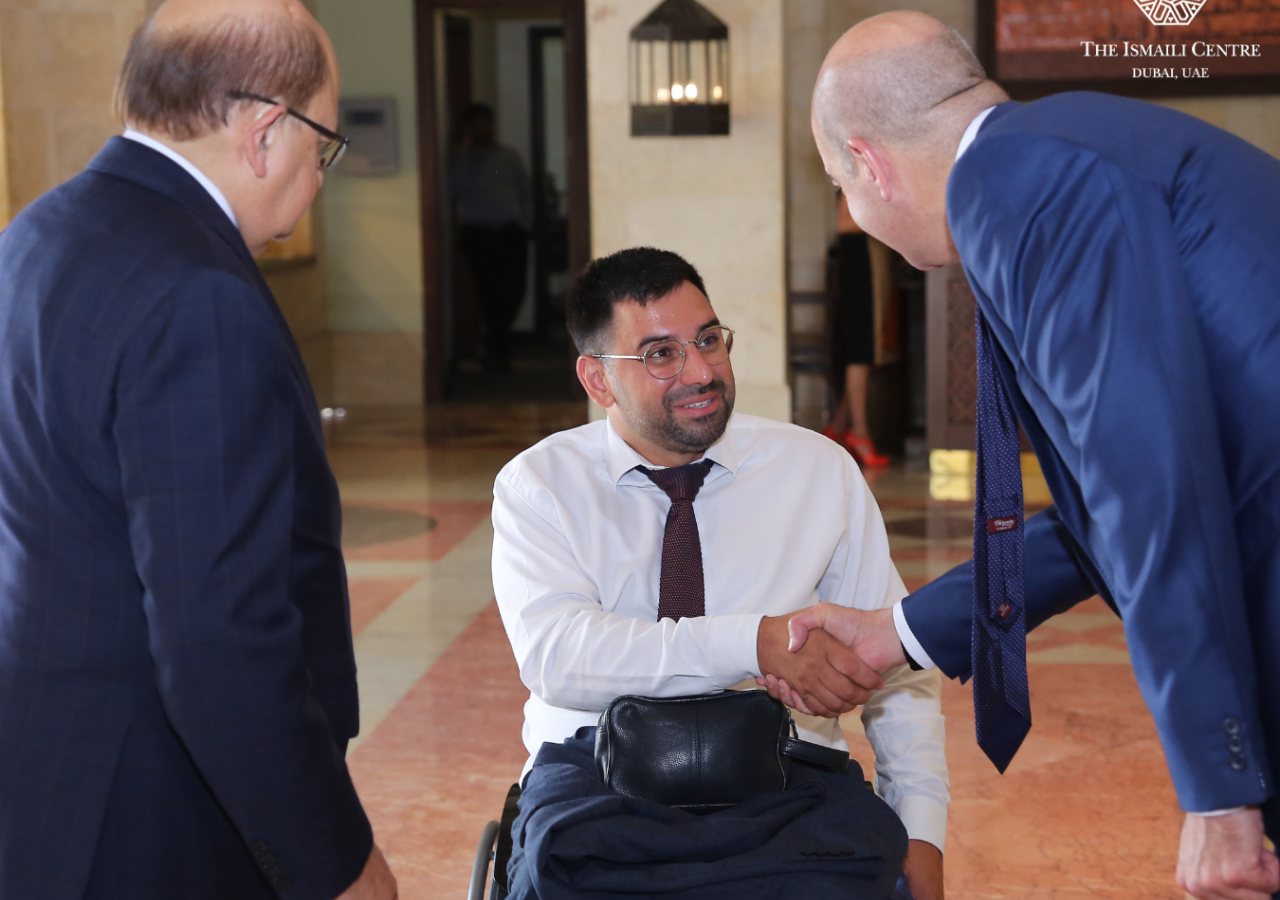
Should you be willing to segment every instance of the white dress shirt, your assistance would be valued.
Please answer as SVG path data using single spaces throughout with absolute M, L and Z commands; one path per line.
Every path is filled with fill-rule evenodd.
M 866 609 L 889 607 L 907 593 L 891 560 L 883 518 L 855 463 L 838 445 L 810 430 L 735 413 L 722 439 L 704 454 L 714 463 L 694 503 L 702 551 L 707 616 L 657 622 L 660 564 L 669 499 L 637 466 L 648 465 L 605 420 L 553 435 L 511 460 L 495 483 L 493 580 L 500 613 L 530 697 L 525 706 L 524 742 L 532 755 L 547 741 L 560 743 L 583 725 L 595 725 L 606 706 L 619 695 L 676 696 L 728 689 L 758 675 L 757 632 L 762 616 L 783 614 L 824 601 Z M 862 720 L 875 753 L 879 793 L 896 810 L 911 837 L 943 847 L 949 798 L 938 672 L 912 672 L 904 665 L 891 672 L 863 709 Z M 795 715 L 804 739 L 845 748 L 838 720 Z
M 127 129 L 122 137 L 148 147 L 172 160 L 186 171 L 208 192 L 234 225 L 238 228 L 238 221 L 229 203 L 223 193 L 199 169 L 183 156 L 172 149 L 148 136 L 131 129 Z

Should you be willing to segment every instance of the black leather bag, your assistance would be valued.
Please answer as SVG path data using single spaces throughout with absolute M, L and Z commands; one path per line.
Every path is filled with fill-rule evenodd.
M 798 739 L 792 715 L 783 704 L 762 691 L 727 691 L 718 693 L 670 698 L 618 697 L 602 714 L 596 732 L 595 763 L 602 782 L 618 793 L 696 812 L 709 812 L 730 807 L 755 794 L 785 789 L 793 759 L 843 774 L 849 768 L 849 753 Z

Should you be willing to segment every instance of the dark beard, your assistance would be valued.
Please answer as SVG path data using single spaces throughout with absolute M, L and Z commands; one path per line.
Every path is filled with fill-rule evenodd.
M 735 399 L 733 390 L 720 379 L 713 379 L 710 383 L 685 390 L 672 392 L 664 397 L 662 416 L 650 416 L 646 409 L 637 424 L 637 430 L 641 435 L 669 452 L 686 454 L 703 452 L 718 441 L 723 435 L 732 411 Z M 713 392 L 718 392 L 723 402 L 717 412 L 688 425 L 681 425 L 675 419 L 672 411 L 675 404 Z

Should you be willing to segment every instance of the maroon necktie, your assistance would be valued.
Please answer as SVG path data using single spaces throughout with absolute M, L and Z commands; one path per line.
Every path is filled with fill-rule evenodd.
M 712 464 L 709 459 L 690 464 L 656 471 L 642 466 L 638 467 L 669 496 L 671 503 L 665 526 L 661 564 L 658 619 L 669 618 L 701 617 L 705 615 L 705 597 L 701 547 L 693 506 L 693 502 Z

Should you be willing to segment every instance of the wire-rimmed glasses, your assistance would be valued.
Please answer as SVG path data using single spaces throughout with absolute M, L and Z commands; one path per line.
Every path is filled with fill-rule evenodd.
M 301 121 L 329 140 L 320 153 L 319 165 L 321 169 L 329 169 L 341 159 L 349 143 L 349 138 L 324 127 L 292 108 L 285 106 L 287 114 Z M 227 93 L 232 99 L 249 100 L 275 105 L 284 105 L 277 101 L 264 96 L 244 91 L 234 90 Z
M 667 380 L 680 374 L 686 362 L 685 345 L 692 343 L 706 364 L 713 367 L 727 361 L 732 348 L 734 329 L 716 325 L 705 329 L 692 341 L 662 340 L 649 345 L 643 355 L 591 354 L 592 359 L 625 359 L 642 361 L 650 375 L 661 380 Z

